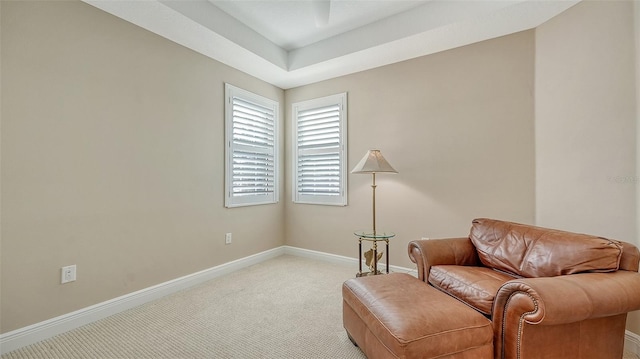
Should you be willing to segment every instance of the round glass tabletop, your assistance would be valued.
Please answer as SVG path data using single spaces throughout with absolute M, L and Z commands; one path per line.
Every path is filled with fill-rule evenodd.
M 377 231 L 375 233 L 363 231 L 358 231 L 354 232 L 355 237 L 356 236 L 363 239 L 380 239 L 382 240 L 391 238 L 395 237 L 395 233 L 391 232 Z

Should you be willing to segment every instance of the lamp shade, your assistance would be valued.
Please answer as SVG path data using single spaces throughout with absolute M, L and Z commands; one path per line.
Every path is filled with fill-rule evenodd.
M 368 151 L 359 163 L 355 166 L 351 172 L 355 174 L 364 173 L 379 173 L 383 172 L 392 173 L 398 173 L 386 160 L 382 155 L 379 150 L 368 150 Z

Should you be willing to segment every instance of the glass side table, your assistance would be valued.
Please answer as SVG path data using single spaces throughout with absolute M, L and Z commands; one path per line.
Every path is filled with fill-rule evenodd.
M 389 239 L 395 237 L 395 234 L 390 232 L 385 232 L 367 233 L 363 231 L 357 231 L 353 234 L 358 237 L 359 247 L 359 270 L 355 277 L 358 277 L 381 274 L 383 273 L 378 270 L 378 251 L 377 242 L 384 241 L 386 245 L 385 262 L 386 260 L 386 273 L 389 274 Z M 369 241 L 373 243 L 372 248 L 373 253 L 371 266 L 373 270 L 369 272 L 363 272 L 362 269 L 362 241 Z

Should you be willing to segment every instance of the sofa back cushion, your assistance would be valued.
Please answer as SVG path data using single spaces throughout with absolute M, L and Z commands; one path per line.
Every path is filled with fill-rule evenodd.
M 488 267 L 526 277 L 545 277 L 587 272 L 606 272 L 618 270 L 623 247 L 620 242 L 600 237 L 532 226 L 490 219 L 480 218 L 473 221 L 470 235 L 470 239 L 476 248 L 481 262 Z

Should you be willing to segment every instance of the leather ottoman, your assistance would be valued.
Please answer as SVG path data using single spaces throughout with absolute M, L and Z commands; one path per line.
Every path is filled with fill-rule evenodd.
M 402 273 L 355 278 L 347 280 L 342 286 L 343 304 L 343 324 L 350 338 L 365 354 L 369 359 L 382 358 L 463 358 L 467 359 L 493 358 L 493 331 L 491 321 L 475 310 L 410 275 Z

